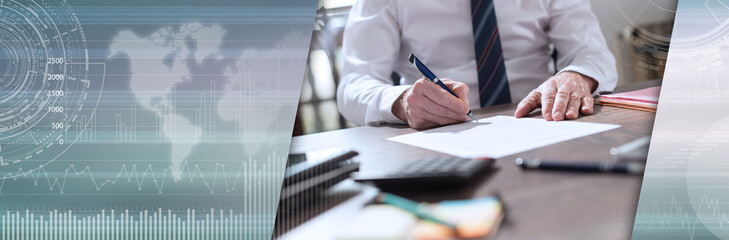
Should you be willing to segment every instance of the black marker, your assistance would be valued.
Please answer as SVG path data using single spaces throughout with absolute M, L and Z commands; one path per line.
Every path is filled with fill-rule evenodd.
M 645 164 L 631 163 L 598 162 L 570 162 L 546 161 L 539 159 L 525 160 L 527 159 L 517 158 L 515 162 L 516 164 L 524 169 L 558 170 L 565 171 L 590 172 L 622 173 L 631 174 L 640 174 L 644 172 Z

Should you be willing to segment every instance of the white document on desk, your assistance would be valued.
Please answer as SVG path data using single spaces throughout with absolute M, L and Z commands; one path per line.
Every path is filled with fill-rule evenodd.
M 468 158 L 498 158 L 589 135 L 619 128 L 619 125 L 567 121 L 555 122 L 532 118 L 517 118 L 506 116 L 495 116 L 482 119 L 477 122 L 467 122 L 409 134 L 388 138 L 389 140 L 461 157 Z

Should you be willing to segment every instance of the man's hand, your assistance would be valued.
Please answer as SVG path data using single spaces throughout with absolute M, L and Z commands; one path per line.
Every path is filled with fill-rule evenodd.
M 597 86 L 597 82 L 591 78 L 575 72 L 565 71 L 551 78 L 542 84 L 519 103 L 515 115 L 517 118 L 526 116 L 532 111 L 541 106 L 543 118 L 549 121 L 559 121 L 567 119 L 576 119 L 580 113 L 587 115 L 592 114 L 594 101 L 591 94 Z
M 469 89 L 467 85 L 459 82 L 455 82 L 450 79 L 442 79 L 440 80 L 457 95 L 457 98 L 446 91 L 436 84 L 422 78 L 407 90 L 396 100 L 391 109 L 392 113 L 400 119 L 408 123 L 411 128 L 426 128 L 456 123 L 465 121 L 469 119 L 467 115 L 469 108 L 468 95 Z

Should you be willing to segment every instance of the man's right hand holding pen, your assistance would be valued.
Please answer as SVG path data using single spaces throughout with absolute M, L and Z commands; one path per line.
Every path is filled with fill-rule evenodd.
M 455 93 L 457 97 L 455 97 L 437 85 L 423 78 L 417 81 L 396 100 L 391 109 L 392 113 L 400 119 L 404 121 L 412 128 L 427 128 L 457 123 L 471 120 L 466 114 L 469 112 L 469 104 L 468 100 L 469 88 L 466 84 L 448 79 L 441 79 L 442 82 Z

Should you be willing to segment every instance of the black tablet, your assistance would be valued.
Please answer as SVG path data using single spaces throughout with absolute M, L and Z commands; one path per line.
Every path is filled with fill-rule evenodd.
M 342 167 L 351 164 L 351 159 L 359 154 L 355 151 L 342 148 L 326 148 L 328 149 L 323 149 L 311 151 L 301 154 L 289 154 L 287 165 L 284 175 L 284 180 L 283 185 L 286 186 L 317 176 Z

